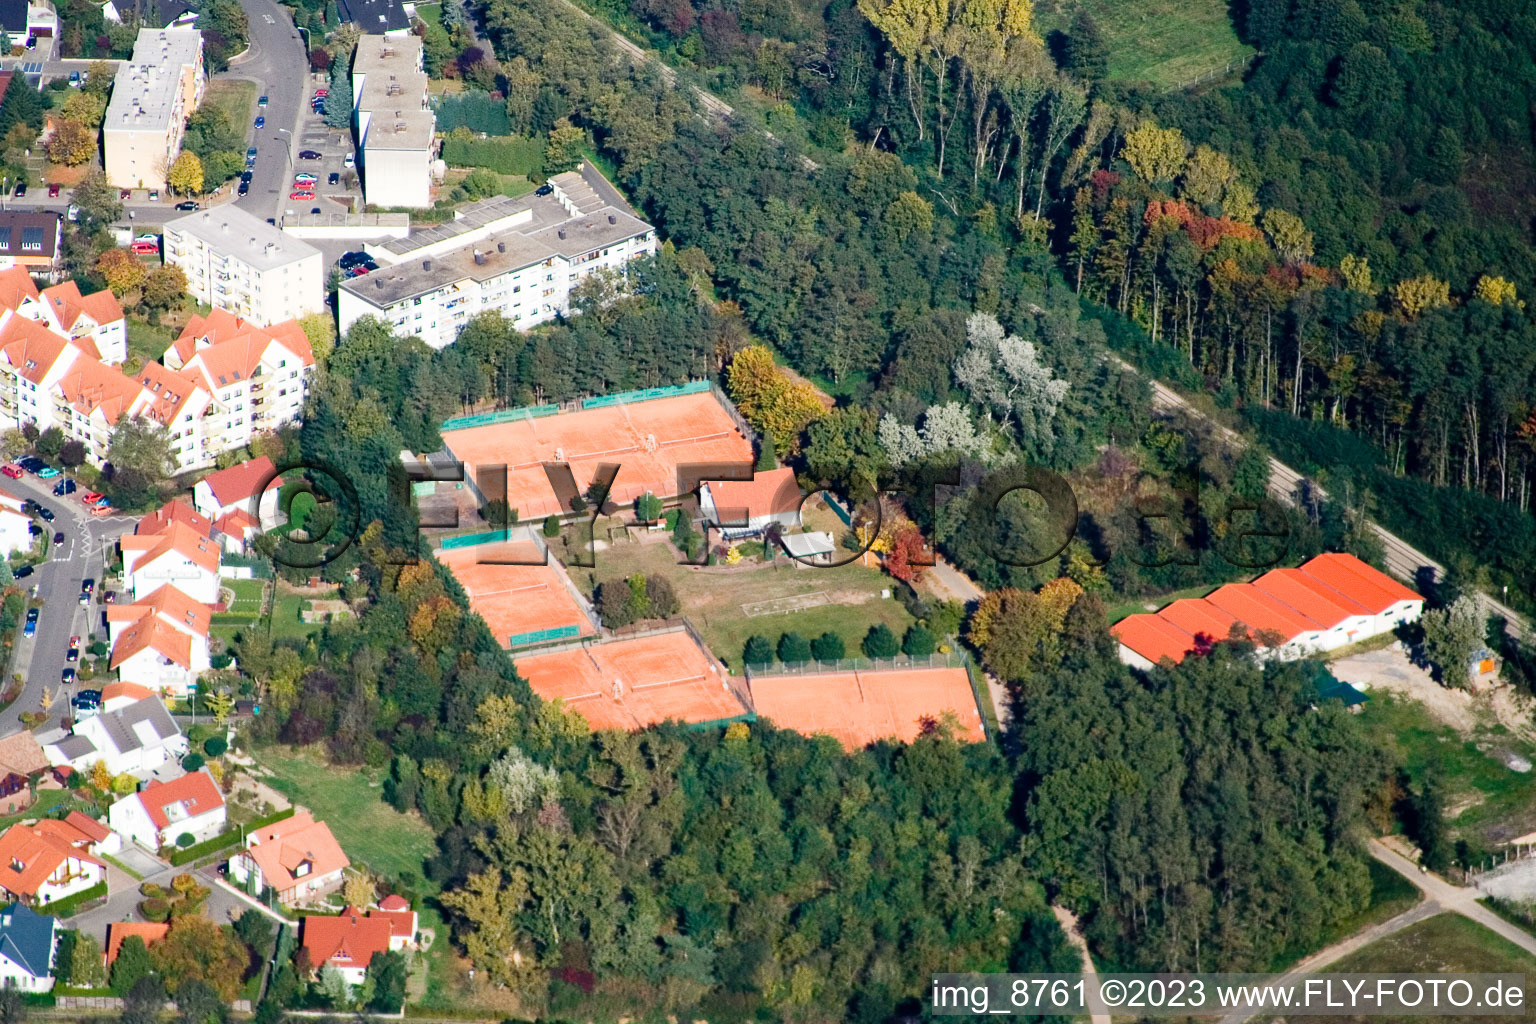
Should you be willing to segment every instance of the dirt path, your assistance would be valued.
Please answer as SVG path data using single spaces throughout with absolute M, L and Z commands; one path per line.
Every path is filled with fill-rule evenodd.
M 1082 963 L 1082 972 L 1089 981 L 1090 987 L 1096 987 L 1092 980 L 1098 975 L 1085 940 L 1077 929 L 1077 917 L 1068 909 L 1057 905 L 1052 905 L 1052 911 L 1070 943 L 1079 951 Z M 1110 1014 L 1090 1013 L 1090 1024 L 1111 1024 Z
M 946 561 L 942 555 L 936 554 L 934 565 L 926 569 L 923 576 L 923 582 L 931 593 L 942 599 L 959 601 L 965 604 L 970 604 L 980 599 L 985 593 L 982 588 L 964 573 Z M 1010 697 L 1006 686 L 989 673 L 984 673 L 989 693 L 998 718 L 999 731 L 1007 728 L 1010 706 Z

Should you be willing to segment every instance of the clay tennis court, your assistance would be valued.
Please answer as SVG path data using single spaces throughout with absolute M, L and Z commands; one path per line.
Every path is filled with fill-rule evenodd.
M 653 636 L 608 641 L 579 648 L 515 658 L 516 669 L 538 695 L 546 700 L 560 699 L 585 718 L 594 730 L 611 729 L 634 731 L 671 719 L 692 723 L 710 722 L 745 715 L 747 710 L 724 684 L 725 672 L 709 654 L 698 647 L 686 631 L 678 630 Z M 621 683 L 619 696 L 615 699 L 615 682 Z
M 495 560 L 534 562 L 544 557 L 538 548 L 529 542 L 513 542 L 437 551 L 435 556 L 446 565 L 466 591 L 471 609 L 483 618 L 500 643 L 506 645 L 509 637 L 545 630 L 576 627 L 579 635 L 589 635 L 596 631 L 556 567 L 542 564 L 483 564 Z
M 906 669 L 817 674 L 762 675 L 751 678 L 750 689 L 757 714 L 778 726 L 806 734 L 829 733 L 850 750 L 860 749 L 880 739 L 913 740 L 920 734 L 923 716 L 938 718 L 944 711 L 954 711 L 961 725 L 957 738 L 963 741 L 983 742 L 984 730 L 965 668 Z
M 483 496 L 489 499 L 501 495 L 500 474 L 488 471 L 491 466 L 506 465 L 506 500 L 524 521 L 570 510 L 562 507 L 542 464 L 568 463 L 578 489 L 584 494 L 600 464 L 617 464 L 620 468 L 610 496 L 615 503 L 628 504 L 648 491 L 665 498 L 677 495 L 677 465 L 693 463 L 740 463 L 749 474 L 755 456 L 750 442 L 741 435 L 731 417 L 711 393 L 668 397 L 450 431 L 443 434 L 445 445 Z

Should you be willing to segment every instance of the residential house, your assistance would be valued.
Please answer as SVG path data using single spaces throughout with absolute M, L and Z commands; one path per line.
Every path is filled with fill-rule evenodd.
M 49 763 L 39 743 L 30 731 L 22 730 L 0 740 L 0 806 L 8 813 L 12 813 L 31 804 L 30 787 L 49 768 Z
M 189 636 L 206 651 L 212 612 L 210 606 L 195 601 L 175 585 L 157 588 L 149 597 L 130 603 L 117 602 L 106 607 L 109 645 L 115 649 L 119 638 L 131 626 L 147 619 L 161 622 Z
M 0 27 L 9 38 L 12 44 L 20 44 L 29 49 L 35 46 L 40 40 L 51 39 L 59 35 L 59 19 L 53 3 L 48 0 L 0 0 Z
M 375 955 L 409 948 L 413 945 L 416 928 L 416 915 L 407 904 L 404 910 L 385 911 L 380 907 L 365 912 L 356 907 L 346 907 L 339 916 L 307 916 L 301 920 L 302 944 L 315 971 L 333 968 L 352 986 L 363 984 L 369 964 Z
M 398 40 L 411 34 L 416 6 L 408 0 L 339 0 L 338 13 L 342 23 L 353 24 L 365 35 L 376 35 Z
M 247 848 L 231 857 L 228 863 L 228 875 L 234 881 L 248 886 L 249 892 L 258 893 L 270 886 L 281 902 L 292 906 L 323 894 L 340 885 L 343 872 L 350 862 L 324 822 L 318 822 L 306 811 L 247 834 Z
M 62 253 L 62 216 L 56 212 L 9 210 L 0 213 L 0 269 L 20 268 L 30 275 L 52 282 L 58 280 Z
M 150 780 L 143 789 L 116 802 L 109 808 L 108 821 L 112 830 L 142 847 L 153 849 L 176 846 L 182 834 L 189 834 L 198 842 L 224 831 L 227 818 L 225 802 L 217 784 L 206 770 L 190 772 L 169 782 Z
M 209 474 L 193 487 L 193 501 L 198 512 L 217 524 L 234 514 L 243 514 L 246 520 L 253 518 L 267 528 L 275 525 L 280 488 L 284 483 L 271 459 L 263 456 Z M 228 520 L 232 526 L 236 520 Z
M 120 304 L 110 290 L 102 290 L 87 296 L 81 293 L 76 281 L 70 280 L 42 290 L 40 297 L 48 316 L 48 323 L 54 332 L 72 339 L 101 362 L 111 365 L 123 364 L 127 356 L 126 319 Z
M 37 913 L 21 903 L 12 903 L 0 909 L 0 985 L 24 993 L 44 993 L 52 990 L 55 979 L 53 975 L 57 949 L 57 922 L 54 917 Z
M 123 697 L 116 701 L 105 700 L 99 713 L 74 724 L 72 731 L 43 743 L 51 765 L 66 765 L 76 771 L 89 772 L 99 760 L 115 776 L 126 772 L 143 779 L 167 764 L 179 761 L 187 752 L 187 742 L 161 700 L 155 696 L 132 698 Z
M 98 857 L 119 852 L 122 847 L 121 837 L 100 822 L 87 816 L 78 810 L 73 810 L 63 819 L 41 819 L 37 826 L 72 846 Z
M 192 623 L 185 621 L 175 624 L 166 621 L 158 614 L 147 614 L 122 629 L 112 646 L 110 668 L 118 673 L 119 682 L 136 684 L 152 691 L 183 698 L 189 693 L 199 677 L 211 665 L 207 632 L 195 635 L 188 627 Z M 172 585 L 156 589 L 151 601 L 177 588 Z
M 700 507 L 708 521 L 719 526 L 722 536 L 729 539 L 758 535 L 775 526 L 786 530 L 800 527 L 800 508 L 803 497 L 792 468 L 783 467 L 770 471 L 755 473 L 751 480 L 719 480 L 700 483 Z
M 170 929 L 169 923 L 120 921 L 109 923 L 107 927 L 107 940 L 104 958 L 106 966 L 110 968 L 120 954 L 123 943 L 130 937 L 137 937 L 148 947 L 165 938 Z
M 187 525 L 174 522 L 159 534 L 127 534 L 118 539 L 123 558 L 125 586 L 134 600 L 143 600 L 163 585 L 174 585 L 193 600 L 205 604 L 212 604 L 218 601 L 221 552 L 219 546 Z
M 106 881 L 106 866 L 103 861 L 38 825 L 17 824 L 0 836 L 0 888 L 13 898 L 30 906 L 43 906 L 89 889 Z
M 6 555 L 29 550 L 32 544 L 30 529 L 32 522 L 31 517 L 23 512 L 24 500 L 8 491 L 0 490 L 0 555 Z

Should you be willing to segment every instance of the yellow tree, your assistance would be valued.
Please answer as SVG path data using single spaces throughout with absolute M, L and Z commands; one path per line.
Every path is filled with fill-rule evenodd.
M 1122 153 L 1137 175 L 1148 183 L 1171 181 L 1178 177 L 1185 164 L 1188 143 L 1177 128 L 1164 129 L 1149 121 L 1125 136 Z
M 1236 168 L 1226 155 L 1206 145 L 1199 145 L 1185 167 L 1182 183 L 1184 195 L 1201 205 L 1206 205 L 1218 203 L 1236 178 Z
M 1281 259 L 1290 265 L 1303 262 L 1310 258 L 1313 252 L 1313 235 L 1298 216 L 1283 210 L 1273 209 L 1264 212 L 1262 225 Z
M 106 101 L 102 94 L 83 90 L 76 90 L 65 103 L 62 109 L 62 114 L 65 119 L 78 122 L 86 128 L 93 131 L 99 128 L 104 116 Z
M 371 876 L 365 872 L 349 876 L 343 884 L 343 894 L 346 904 L 353 907 L 364 909 L 372 905 L 375 895 L 375 885 Z
M 77 166 L 89 160 L 96 150 L 96 136 L 90 129 L 76 120 L 66 119 L 57 123 L 46 144 L 46 154 L 51 161 L 68 166 Z
M 1254 188 L 1246 182 L 1238 180 L 1231 183 L 1224 193 L 1221 201 L 1224 214 L 1234 220 L 1246 224 L 1252 224 L 1259 213 L 1259 209 Z
M 89 778 L 90 784 L 96 789 L 103 792 L 111 791 L 113 776 L 103 760 L 99 760 L 90 769 Z
M 169 170 L 168 179 L 169 188 L 178 193 L 189 195 L 197 194 L 201 191 L 203 182 L 203 170 L 201 161 L 196 154 L 189 151 L 183 151 L 176 159 Z
M 1377 291 L 1367 257 L 1357 257 L 1352 254 L 1345 254 L 1340 263 L 1340 273 L 1346 284 L 1352 290 L 1367 295 L 1375 295 Z
M 231 695 L 224 691 L 213 691 L 206 696 L 204 702 L 208 709 L 213 715 L 219 725 L 225 724 L 234 707 L 235 701 Z
M 1399 282 L 1393 289 L 1394 304 L 1403 317 L 1410 320 L 1415 319 L 1430 309 L 1450 305 L 1449 284 L 1426 274 Z
M 1474 296 L 1496 306 L 1508 303 L 1523 307 L 1524 303 L 1517 299 L 1516 285 L 1501 276 L 1482 275 L 1477 281 L 1474 290 Z

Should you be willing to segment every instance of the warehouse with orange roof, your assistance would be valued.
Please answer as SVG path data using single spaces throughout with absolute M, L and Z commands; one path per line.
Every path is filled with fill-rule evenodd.
M 1203 599 L 1180 599 L 1157 613 L 1132 615 L 1112 625 L 1122 662 L 1145 670 L 1166 660 L 1176 665 L 1186 656 L 1237 632 L 1253 639 L 1267 656 L 1290 659 L 1332 650 L 1394 630 L 1401 624 L 1417 620 L 1423 609 L 1423 597 L 1353 555 L 1326 552 L 1296 568 L 1271 570 L 1252 582 L 1222 586 Z

